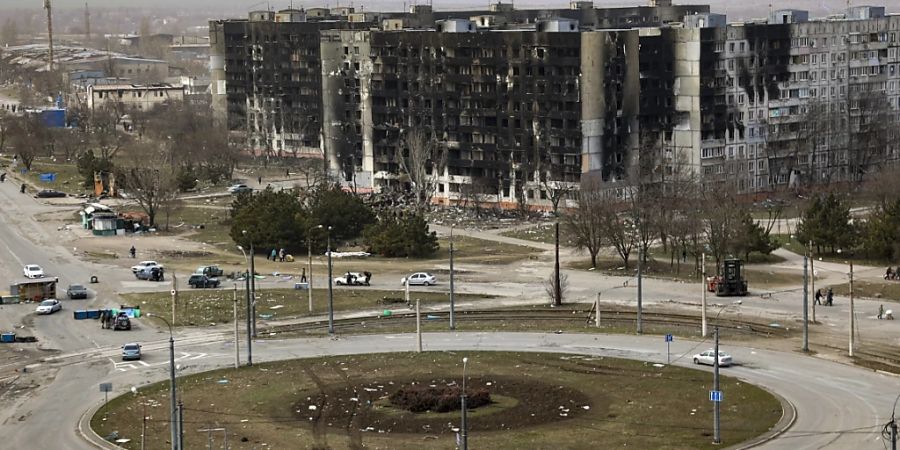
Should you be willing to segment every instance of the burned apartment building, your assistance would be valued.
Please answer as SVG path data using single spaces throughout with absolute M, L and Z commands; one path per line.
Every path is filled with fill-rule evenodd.
M 703 30 L 701 34 L 703 134 L 701 149 L 702 173 L 705 179 L 730 181 L 743 192 L 767 192 L 779 189 L 823 185 L 838 182 L 858 182 L 878 166 L 900 161 L 897 130 L 900 119 L 900 16 L 884 14 L 884 7 L 853 7 L 846 14 L 819 20 L 809 20 L 806 11 L 792 10 L 773 11 L 767 20 L 732 24 Z
M 420 4 L 405 12 L 357 12 L 348 7 L 252 13 L 249 19 L 210 22 L 214 107 L 226 118 L 233 136 L 259 154 L 317 156 L 347 187 L 365 192 L 400 187 L 410 182 L 399 162 L 410 152 L 407 136 L 414 130 L 426 130 L 446 151 L 446 163 L 435 168 L 435 202 L 460 202 L 470 198 L 505 205 L 547 207 L 547 181 L 574 186 L 588 178 L 611 184 L 641 176 L 663 181 L 682 165 L 710 180 L 732 183 L 745 192 L 765 191 L 804 183 L 857 177 L 875 162 L 897 157 L 886 124 L 895 123 L 898 89 L 895 39 L 898 17 L 884 15 L 883 8 L 853 9 L 857 16 L 810 21 L 802 11 L 778 11 L 765 21 L 726 24 L 724 15 L 710 13 L 707 6 L 674 5 L 661 1 L 633 8 L 594 8 L 590 2 L 571 2 L 569 9 L 516 10 L 509 4 L 493 4 L 489 10 L 439 12 Z M 855 157 L 849 147 L 865 141 L 866 158 Z M 886 122 L 872 121 L 874 107 Z M 818 129 L 805 125 L 815 115 Z

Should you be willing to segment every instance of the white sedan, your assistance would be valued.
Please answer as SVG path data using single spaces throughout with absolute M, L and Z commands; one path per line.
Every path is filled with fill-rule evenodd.
M 694 364 L 701 364 L 714 365 L 715 363 L 714 357 L 715 352 L 712 348 L 708 350 L 693 356 L 693 360 Z M 733 362 L 731 355 L 721 351 L 719 353 L 719 367 L 731 366 Z
M 36 278 L 42 278 L 45 276 L 42 268 L 37 265 L 30 264 L 24 266 L 23 272 L 25 277 L 33 279 Z
M 36 309 L 36 314 L 51 314 L 57 311 L 61 311 L 61 304 L 58 300 L 54 299 L 49 299 L 41 302 Z
M 136 265 L 131 267 L 132 272 L 135 274 L 147 268 L 157 267 L 162 268 L 163 266 L 159 264 L 155 261 L 142 261 Z
M 419 285 L 430 286 L 436 284 L 436 277 L 428 273 L 422 272 L 418 272 L 420 273 L 415 273 L 406 278 L 401 279 L 401 284 L 406 285 L 407 283 L 410 285 Z

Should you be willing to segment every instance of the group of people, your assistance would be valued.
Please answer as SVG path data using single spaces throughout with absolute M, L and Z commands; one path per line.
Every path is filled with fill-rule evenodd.
M 814 303 L 817 304 L 827 306 L 833 306 L 833 292 L 832 288 L 828 288 L 825 294 L 822 293 L 822 289 L 817 289 L 814 295 Z M 822 301 L 824 297 L 824 302 Z
M 273 248 L 267 257 L 267 260 L 277 261 L 284 262 L 288 256 L 284 248 L 279 249 L 277 250 Z
M 889 266 L 886 271 L 884 278 L 886 280 L 900 280 L 900 266 L 895 270 L 891 267 Z

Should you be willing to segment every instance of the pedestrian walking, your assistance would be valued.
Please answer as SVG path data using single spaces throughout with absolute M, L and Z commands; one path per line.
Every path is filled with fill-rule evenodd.
M 277 250 L 273 248 L 270 253 L 270 256 L 272 261 L 276 261 Z
M 279 250 L 279 254 L 280 262 L 284 262 L 286 253 L 284 248 L 282 248 Z
M 883 319 L 885 312 L 883 305 L 884 304 L 880 304 L 879 306 L 879 310 L 877 318 L 880 320 Z
M 260 176 L 258 176 L 258 184 L 261 185 L 262 181 L 262 177 Z
M 821 289 L 817 289 L 814 296 L 814 304 L 820 305 L 822 304 L 821 302 L 822 296 Z
M 307 281 L 306 270 L 305 266 L 302 270 L 300 282 L 302 283 L 306 283 Z
M 132 245 L 129 251 L 130 255 L 131 258 L 134 259 L 136 255 L 136 248 Z
M 829 306 L 833 306 L 833 292 L 832 288 L 828 288 L 826 296 L 826 305 Z

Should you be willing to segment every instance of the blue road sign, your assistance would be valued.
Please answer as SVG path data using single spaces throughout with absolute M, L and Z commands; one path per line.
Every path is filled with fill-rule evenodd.
M 722 402 L 723 398 L 723 394 L 722 391 L 710 391 L 709 393 L 710 401 L 715 402 Z
M 665 335 L 665 342 L 673 342 L 673 336 L 672 334 L 669 334 Z
M 56 173 L 43 173 L 39 175 L 39 177 L 40 181 L 45 182 L 54 182 L 56 179 Z

